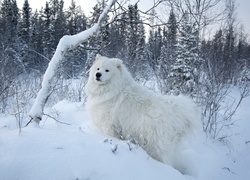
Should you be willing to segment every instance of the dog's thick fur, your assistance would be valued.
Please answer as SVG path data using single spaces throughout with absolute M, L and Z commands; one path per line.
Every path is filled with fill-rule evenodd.
M 108 58 L 103 56 L 97 55 L 94 63 L 90 70 L 88 82 L 85 87 L 85 90 L 88 97 L 86 107 L 88 113 L 91 119 L 97 127 L 105 134 L 123 139 L 132 140 L 132 142 L 137 143 L 152 157 L 155 159 L 173 166 L 174 164 L 174 158 L 179 145 L 184 136 L 185 136 L 194 130 L 199 121 L 199 112 L 192 100 L 183 96 L 167 96 L 159 95 L 151 91 L 134 81 L 129 73 L 123 64 L 122 60 L 114 58 Z

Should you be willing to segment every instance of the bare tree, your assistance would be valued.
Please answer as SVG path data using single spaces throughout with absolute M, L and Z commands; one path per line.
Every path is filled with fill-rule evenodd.
M 219 4 L 221 0 L 167 0 L 168 4 L 172 7 L 178 12 L 180 17 L 178 18 L 183 18 L 183 16 L 187 13 L 189 14 L 194 21 L 195 22 L 193 22 L 197 29 L 198 34 L 197 39 L 198 37 L 197 42 L 198 42 L 200 38 L 204 38 L 205 32 L 205 28 L 216 20 L 217 20 L 222 17 L 220 16 L 223 14 L 224 10 L 223 8 L 218 8 L 218 4 Z
M 226 0 L 226 11 L 225 16 L 226 14 L 225 23 L 225 39 L 224 54 L 224 58 L 223 56 L 224 63 L 223 76 L 227 78 L 224 79 L 225 82 L 234 80 L 235 75 L 238 74 L 239 69 L 237 67 L 237 61 L 235 56 L 236 48 L 236 34 L 235 34 L 237 27 L 237 18 L 236 9 L 235 0 Z
M 55 73 L 63 59 L 65 54 L 67 51 L 75 48 L 82 43 L 88 40 L 89 36 L 90 37 L 97 32 L 101 26 L 102 23 L 113 4 L 114 4 L 115 0 L 110 0 L 100 16 L 97 23 L 95 24 L 90 28 L 77 34 L 71 36 L 67 35 L 63 36 L 60 40 L 55 52 L 44 75 L 42 86 L 38 93 L 35 101 L 30 111 L 29 116 L 31 117 L 31 121 L 29 122 L 33 121 L 37 123 L 38 124 L 42 120 L 43 110 L 44 112 L 44 107 L 49 97 L 53 91 L 53 84 L 52 84 Z

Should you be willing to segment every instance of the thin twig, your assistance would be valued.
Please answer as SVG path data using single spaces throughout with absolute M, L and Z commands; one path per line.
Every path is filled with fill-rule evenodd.
M 65 122 L 63 122 L 58 120 L 52 116 L 48 114 L 42 114 L 49 117 L 50 118 L 51 118 L 57 122 L 62 124 L 69 125 L 73 125 Z

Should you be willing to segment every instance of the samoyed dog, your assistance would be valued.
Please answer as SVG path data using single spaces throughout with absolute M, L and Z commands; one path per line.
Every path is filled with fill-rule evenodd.
M 189 98 L 182 96 L 165 96 L 157 94 L 151 91 L 134 81 L 130 74 L 121 60 L 116 58 L 108 58 L 97 54 L 95 61 L 90 69 L 89 78 L 85 88 L 87 96 L 86 110 L 90 117 L 90 118 L 99 130 L 105 134 L 116 137 L 121 139 L 130 140 L 140 146 L 153 158 L 164 163 L 174 166 L 178 148 L 182 142 L 183 138 L 194 131 L 200 121 L 199 112 L 194 103 Z

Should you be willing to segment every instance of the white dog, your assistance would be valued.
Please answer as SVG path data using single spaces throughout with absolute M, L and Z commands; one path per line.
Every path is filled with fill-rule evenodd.
M 88 97 L 87 100 L 86 109 L 91 119 L 98 128 L 105 134 L 117 137 L 121 139 L 132 140 L 132 142 L 137 143 L 152 157 L 157 160 L 174 166 L 175 160 L 174 158 L 183 137 L 193 132 L 194 128 L 199 124 L 199 112 L 193 102 L 188 98 L 181 96 L 167 96 L 159 95 L 151 91 L 134 81 L 128 71 L 123 64 L 122 60 L 114 58 L 109 58 L 97 55 L 94 63 L 90 70 L 88 82 L 85 87 L 85 90 Z

